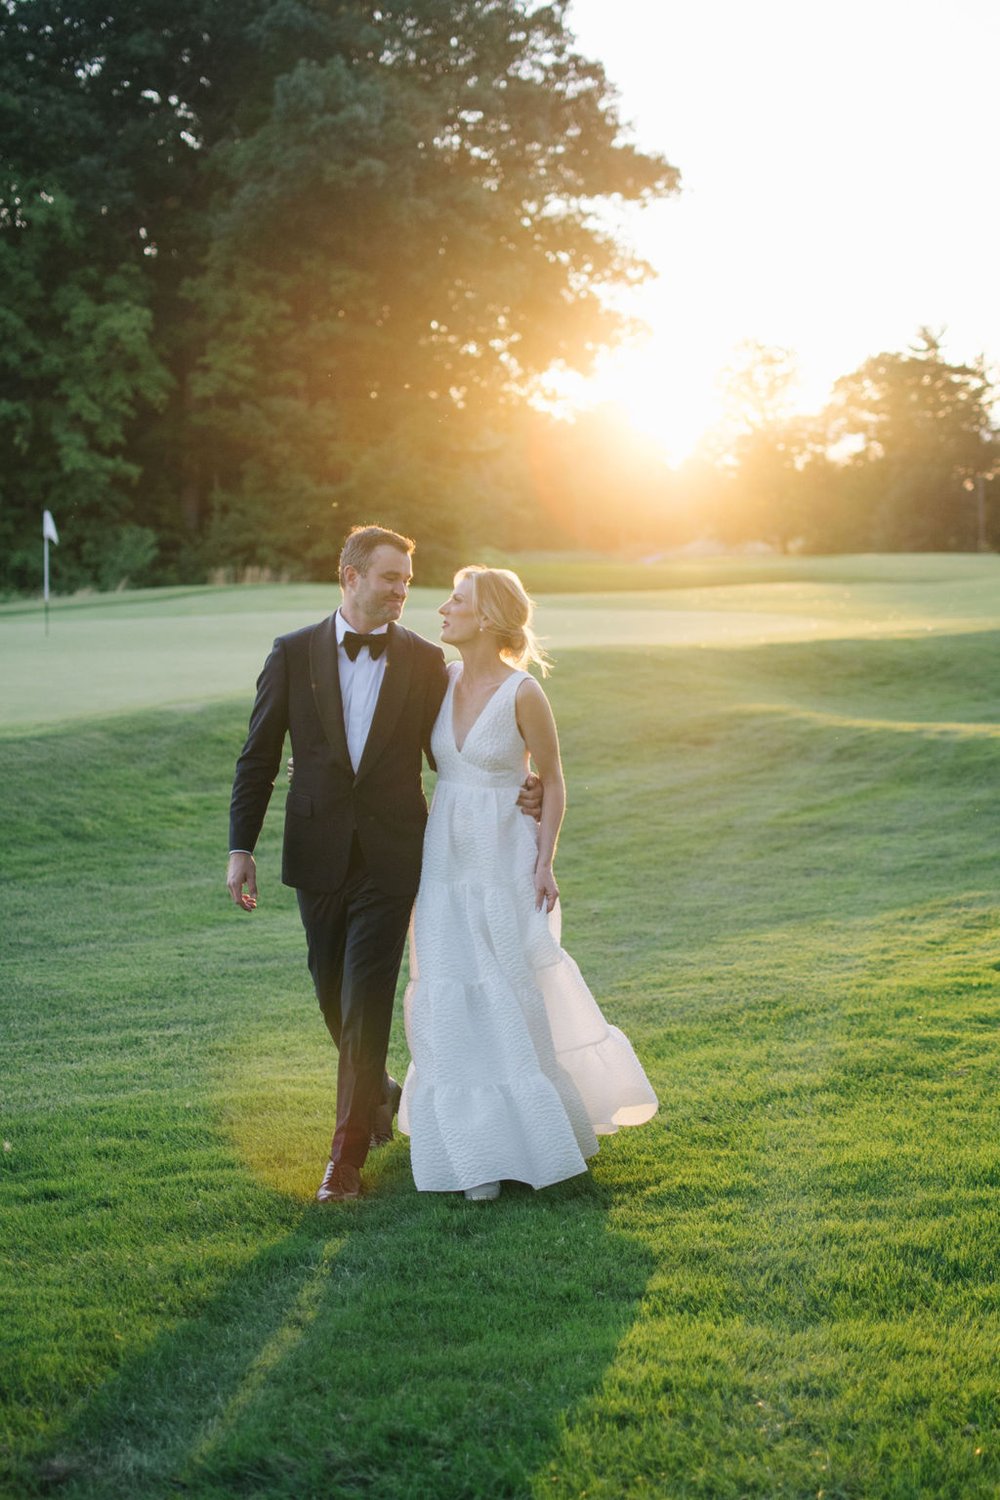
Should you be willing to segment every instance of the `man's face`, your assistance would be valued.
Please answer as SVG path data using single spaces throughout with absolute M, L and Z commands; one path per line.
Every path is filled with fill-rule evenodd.
M 373 550 L 366 573 L 362 574 L 352 567 L 346 567 L 343 587 L 345 616 L 356 629 L 366 632 L 400 618 L 412 577 L 412 568 L 409 554 L 385 543 Z

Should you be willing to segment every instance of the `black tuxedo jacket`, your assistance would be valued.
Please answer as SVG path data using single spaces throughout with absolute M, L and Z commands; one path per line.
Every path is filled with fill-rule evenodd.
M 348 754 L 340 689 L 335 621 L 332 617 L 276 640 L 260 675 L 246 743 L 237 763 L 230 810 L 230 849 L 254 850 L 281 762 L 286 732 L 290 732 L 294 776 L 286 799 L 282 868 L 282 882 L 303 890 L 335 892 L 344 883 L 355 833 L 372 880 L 386 894 L 414 894 L 417 889 L 427 808 L 421 785 L 422 754 L 429 751 L 430 735 L 447 683 L 442 650 L 400 626 L 388 624 L 387 666 L 362 759 L 356 775 Z

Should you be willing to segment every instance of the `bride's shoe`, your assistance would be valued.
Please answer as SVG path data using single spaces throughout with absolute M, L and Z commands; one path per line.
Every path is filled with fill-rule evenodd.
M 492 1201 L 500 1197 L 501 1186 L 499 1181 L 489 1182 L 464 1190 L 464 1197 L 470 1201 Z

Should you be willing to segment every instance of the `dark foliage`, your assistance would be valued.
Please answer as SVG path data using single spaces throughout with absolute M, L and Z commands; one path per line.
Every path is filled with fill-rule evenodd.
M 530 10 L 522 0 L 421 0 L 380 6 L 335 0 L 7 0 L 0 8 L 0 319 L 0 540 L 4 587 L 34 584 L 40 511 L 49 506 L 61 524 L 60 586 L 113 583 L 127 572 L 162 581 L 261 566 L 302 576 L 328 576 L 345 526 L 372 515 L 429 539 L 425 557 L 492 538 L 498 517 L 516 508 L 506 463 L 493 463 L 530 380 L 556 361 L 582 369 L 619 326 L 598 291 L 643 272 L 594 221 L 594 202 L 613 196 L 636 199 L 673 190 L 675 169 L 626 142 L 602 68 L 577 56 L 559 3 Z

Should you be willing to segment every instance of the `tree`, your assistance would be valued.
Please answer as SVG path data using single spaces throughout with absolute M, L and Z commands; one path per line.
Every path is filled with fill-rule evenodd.
M 120 296 L 120 328 L 131 321 L 148 342 L 147 377 L 132 390 L 130 404 L 91 424 L 105 436 L 103 502 L 81 511 L 78 497 L 57 485 L 49 500 L 62 508 L 61 574 L 95 575 L 86 553 L 108 557 L 118 523 L 155 529 L 175 556 L 188 548 L 198 566 L 198 507 L 188 477 L 192 467 L 187 373 L 200 348 L 200 331 L 180 299 L 180 282 L 203 260 L 210 235 L 208 207 L 214 187 L 205 166 L 222 143 L 255 126 L 270 106 L 273 77 L 302 57 L 331 44 L 335 28 L 311 7 L 288 0 L 143 0 L 126 6 L 119 0 L 4 0 L 0 10 L 0 236 L 7 257 L 29 269 L 44 315 L 27 330 L 57 394 L 47 405 L 32 388 L 37 373 L 10 360 L 6 373 L 15 389 L 25 389 L 38 416 L 37 442 L 17 459 L 18 482 L 4 482 L 0 495 L 4 529 L 16 539 L 35 531 L 34 494 L 41 486 L 44 456 L 56 443 L 43 414 L 59 410 L 58 388 L 76 381 L 80 347 L 58 305 L 61 287 L 78 273 Z M 49 232 L 50 207 L 72 228 L 72 246 Z M 104 407 L 100 381 L 89 392 L 94 408 Z M 85 432 L 78 447 L 79 459 L 96 448 Z M 19 312 L 18 301 L 3 297 L 8 314 Z
M 148 564 L 156 553 L 151 531 L 134 524 L 128 495 L 141 471 L 126 454 L 126 432 L 140 407 L 161 408 L 169 391 L 169 374 L 151 345 L 152 319 L 139 269 L 127 263 L 106 269 L 81 263 L 77 252 L 84 237 L 69 199 L 44 195 L 34 206 L 31 227 L 0 235 L 0 283 L 5 289 L 0 346 L 0 540 L 8 585 L 25 589 L 38 583 L 38 530 L 45 507 L 74 520 L 75 542 L 60 553 L 60 576 L 64 587 L 88 581 L 111 587 Z M 54 265 L 61 269 L 55 285 L 50 284 Z
M 723 380 L 724 416 L 714 442 L 716 457 L 726 475 L 716 526 L 721 535 L 732 541 L 766 541 L 785 551 L 808 530 L 811 481 L 810 466 L 821 456 L 822 442 L 814 421 L 794 412 L 794 394 L 799 378 L 794 356 L 786 350 L 749 341 L 741 345 Z
M 426 2 L 382 9 L 379 29 L 351 58 L 301 64 L 277 83 L 274 109 L 258 131 L 227 153 L 207 268 L 187 288 L 207 331 L 206 346 L 191 386 L 214 463 L 224 465 L 211 484 L 216 527 L 266 535 L 277 552 L 292 546 L 312 569 L 329 567 L 331 508 L 355 517 L 375 490 L 387 523 L 457 538 L 468 531 L 469 486 L 478 464 L 479 433 L 495 424 L 504 405 L 524 398 L 532 379 L 557 360 L 583 368 L 619 326 L 599 290 L 638 271 L 615 243 L 593 227 L 592 199 L 611 192 L 633 197 L 670 190 L 676 176 L 666 164 L 623 144 L 602 71 L 574 55 L 559 4 L 534 10 L 508 0 L 481 5 Z M 296 420 L 295 454 L 279 453 L 277 428 L 287 432 Z M 266 495 L 282 497 L 268 525 Z M 407 481 L 396 474 L 413 455 Z M 397 475 L 390 491 L 377 476 Z
M 636 199 L 673 190 L 675 169 L 626 143 L 603 70 L 575 54 L 560 2 L 531 9 L 525 0 L 422 0 L 376 6 L 352 0 L 0 0 L 0 246 L 26 268 L 49 320 L 28 318 L 9 371 L 12 388 L 32 340 L 57 385 L 74 361 L 67 317 L 53 300 L 67 273 L 89 273 L 103 305 L 117 297 L 135 333 L 129 393 L 109 393 L 112 420 L 86 428 L 85 448 L 106 461 L 107 522 L 153 527 L 166 569 L 191 573 L 206 563 L 261 564 L 328 573 L 337 536 L 362 513 L 419 531 L 471 525 L 469 487 L 483 475 L 482 437 L 552 361 L 583 368 L 618 328 L 601 290 L 643 271 L 595 222 L 594 204 L 611 195 Z M 24 483 L 2 490 L 3 523 L 13 540 L 35 529 L 37 446 L 23 457 Z M 74 226 L 71 255 L 45 232 L 46 205 Z
M 922 328 L 916 342 L 906 354 L 879 354 L 837 382 L 827 417 L 829 440 L 856 446 L 850 465 L 867 490 L 869 509 L 869 546 L 903 550 L 948 550 L 977 546 L 976 510 L 971 497 L 977 478 L 994 474 L 998 456 L 997 435 L 991 423 L 991 403 L 996 393 L 981 360 L 971 364 L 951 364 L 944 358 L 940 336 Z

